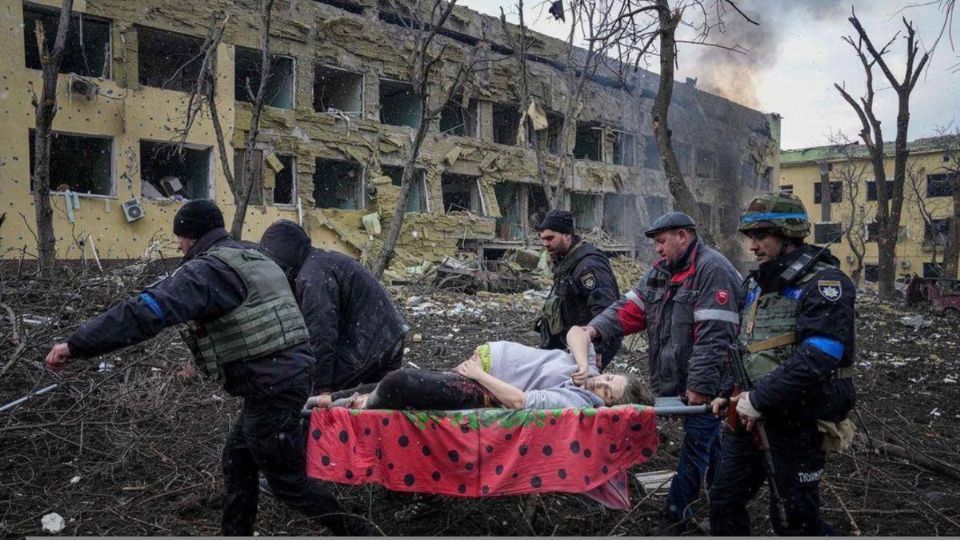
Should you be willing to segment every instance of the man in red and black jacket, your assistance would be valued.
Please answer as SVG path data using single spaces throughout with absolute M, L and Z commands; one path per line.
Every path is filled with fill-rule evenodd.
M 737 337 L 741 299 L 741 276 L 725 257 L 702 242 L 696 234 L 696 225 L 690 217 L 680 212 L 671 212 L 655 220 L 644 235 L 654 239 L 660 257 L 642 278 L 640 284 L 592 320 L 586 329 L 593 339 L 603 342 L 646 330 L 649 343 L 649 365 L 652 389 L 659 396 L 679 396 L 690 405 L 710 403 L 719 393 L 721 374 L 730 346 Z M 692 516 L 691 504 L 697 499 L 701 485 L 717 456 L 719 420 L 708 415 L 684 417 L 684 438 L 677 470 L 668 495 L 668 506 L 663 533 L 680 533 L 671 526 Z

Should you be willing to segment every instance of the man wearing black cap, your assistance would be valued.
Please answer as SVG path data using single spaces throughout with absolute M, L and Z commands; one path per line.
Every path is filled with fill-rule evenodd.
M 307 343 L 308 331 L 281 269 L 264 254 L 245 248 L 228 236 L 220 209 L 211 201 L 197 200 L 186 203 L 175 216 L 173 228 L 180 250 L 185 253 L 182 265 L 174 273 L 82 325 L 65 343 L 55 344 L 46 358 L 47 367 L 59 372 L 70 358 L 89 358 L 144 341 L 169 326 L 188 323 L 194 327 L 188 343 L 200 365 L 212 378 L 220 378 L 227 393 L 243 398 L 243 409 L 224 446 L 223 467 L 226 496 L 221 530 L 225 536 L 248 536 L 254 533 L 258 494 L 257 472 L 262 471 L 277 497 L 308 516 L 315 517 L 337 534 L 362 535 L 370 533 L 370 526 L 355 516 L 344 516 L 335 497 L 319 482 L 306 477 L 304 432 L 299 413 L 309 394 L 313 359 Z
M 688 215 L 680 212 L 670 212 L 655 220 L 644 235 L 653 239 L 660 257 L 641 279 L 640 284 L 590 322 L 586 329 L 590 336 L 601 343 L 645 330 L 648 338 L 651 385 L 658 396 L 679 396 L 690 405 L 706 404 L 719 395 L 722 365 L 726 362 L 730 345 L 736 340 L 742 296 L 741 279 L 737 271 L 725 257 L 702 242 L 696 234 L 696 225 Z M 677 469 L 667 497 L 667 509 L 658 534 L 680 534 L 685 521 L 693 515 L 692 504 L 698 497 L 701 485 L 715 468 L 718 451 L 719 419 L 709 415 L 684 417 L 684 438 Z
M 572 326 L 586 324 L 619 298 L 619 289 L 607 256 L 579 236 L 575 234 L 573 214 L 567 210 L 555 209 L 548 213 L 544 220 L 537 228 L 543 246 L 552 258 L 554 273 L 553 287 L 544 305 L 542 317 L 538 320 L 537 327 L 541 336 L 540 347 L 546 349 L 566 349 L 565 336 Z M 597 350 L 598 368 L 603 369 L 611 362 L 620 345 L 620 340 L 615 338 L 605 341 Z

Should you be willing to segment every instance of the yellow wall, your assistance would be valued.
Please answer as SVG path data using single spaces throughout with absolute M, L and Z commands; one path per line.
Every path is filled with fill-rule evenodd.
M 175 136 L 171 128 L 182 124 L 188 94 L 137 85 L 136 62 L 126 66 L 117 59 L 128 53 L 137 31 L 130 25 L 113 20 L 113 80 L 96 79 L 102 95 L 91 101 L 75 95 L 72 100 L 67 96 L 68 75 L 60 75 L 58 89 L 58 110 L 53 126 L 55 131 L 75 134 L 108 136 L 112 138 L 114 195 L 109 197 L 80 195 L 80 210 L 74 212 L 75 223 L 68 223 L 63 194 L 51 194 L 58 257 L 81 258 L 81 250 L 86 249 L 85 257 L 93 257 L 89 247 L 78 242 L 92 235 L 100 259 L 123 259 L 139 257 L 151 245 L 159 246 L 168 257 L 176 255 L 171 226 L 173 216 L 182 204 L 171 200 L 152 200 L 141 197 L 140 160 L 140 139 L 168 142 Z M 24 69 L 23 11 L 21 2 L 6 0 L 0 11 L 0 38 L 2 85 L 0 91 L 0 164 L 0 213 L 6 213 L 6 220 L 0 228 L 0 258 L 12 258 L 25 248 L 28 256 L 36 252 L 34 202 L 29 186 L 29 130 L 35 126 L 31 87 L 39 94 L 42 88 L 41 71 Z M 188 144 L 212 148 L 211 195 L 223 209 L 228 229 L 235 209 L 216 148 L 216 142 L 209 114 L 199 116 L 187 139 Z M 233 85 L 233 46 L 221 45 L 218 50 L 217 99 L 224 129 L 232 131 L 235 113 Z M 299 220 L 296 207 L 268 206 L 250 206 L 245 220 L 244 239 L 257 240 L 265 227 L 277 219 Z M 309 230 L 316 246 L 357 254 L 354 250 L 329 229 Z M 127 224 L 120 203 L 138 197 L 145 210 L 145 218 Z M 44 0 L 40 3 L 58 8 L 60 1 Z M 76 2 L 74 10 L 83 12 L 86 2 Z M 133 81 L 124 89 L 116 81 Z M 126 51 L 118 43 L 128 44 Z M 228 151 L 232 163 L 232 145 Z
M 923 274 L 923 264 L 931 262 L 934 251 L 929 245 L 925 246 L 923 240 L 925 227 L 920 208 L 921 201 L 934 219 L 948 218 L 952 213 L 952 197 L 926 197 L 927 175 L 945 173 L 943 166 L 943 151 L 928 149 L 914 151 L 909 158 L 907 170 L 918 178 L 918 186 L 922 201 L 913 193 L 909 179 L 905 182 L 904 191 L 905 195 L 901 220 L 901 238 L 896 246 L 897 275 L 909 273 Z M 830 176 L 832 182 L 842 181 L 843 170 L 863 171 L 863 179 L 856 202 L 852 205 L 849 190 L 844 185 L 842 202 L 831 204 L 831 222 L 849 223 L 851 213 L 856 209 L 863 209 L 864 217 L 856 219 L 859 224 L 875 221 L 876 203 L 867 201 L 866 181 L 874 179 L 873 169 L 866 158 L 858 158 L 852 162 L 826 160 L 833 164 Z M 789 153 L 785 153 L 781 163 L 779 187 L 792 186 L 793 192 L 802 200 L 813 223 L 822 223 L 822 204 L 814 204 L 814 184 L 820 181 L 820 165 L 812 161 L 794 161 L 789 159 Z M 830 246 L 830 251 L 840 259 L 843 269 L 849 273 L 855 264 L 850 247 L 845 237 Z M 877 242 L 867 242 L 864 260 L 864 265 L 875 265 L 878 261 Z M 885 160 L 885 172 L 889 182 L 893 178 L 894 161 L 892 156 Z M 942 264 L 943 246 L 937 246 L 937 262 Z M 812 234 L 808 241 L 813 241 Z

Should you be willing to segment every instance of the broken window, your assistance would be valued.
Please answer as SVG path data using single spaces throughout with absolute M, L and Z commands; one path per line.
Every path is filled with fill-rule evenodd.
M 315 68 L 313 106 L 315 111 L 326 112 L 332 109 L 349 114 L 361 115 L 363 111 L 363 75 L 361 74 L 325 66 L 317 65 Z
M 688 143 L 674 142 L 673 145 L 675 154 L 681 174 L 689 175 L 691 171 L 691 147 Z
M 492 115 L 493 141 L 498 144 L 511 145 L 517 145 L 517 133 L 520 123 L 520 115 L 516 104 L 502 104 L 494 103 Z
M 469 211 L 483 215 L 483 205 L 479 188 L 479 177 L 474 176 L 443 173 L 441 177 L 442 196 L 444 212 L 448 213 L 456 211 Z
M 546 111 L 547 123 L 547 129 L 538 131 L 538 144 L 548 152 L 555 154 L 560 153 L 560 138 L 563 122 L 563 115 L 554 111 Z M 528 122 L 527 127 L 527 139 L 532 142 L 534 131 L 532 122 Z
M 924 225 L 924 246 L 945 246 L 949 235 L 950 225 L 950 218 L 932 219 Z
M 59 73 L 75 73 L 80 76 L 110 78 L 111 41 L 110 22 L 80 13 L 74 12 L 71 16 L 68 33 L 68 40 L 65 46 Z M 35 31 L 38 23 L 44 27 L 47 48 L 52 49 L 56 39 L 60 10 L 31 5 L 23 5 L 24 19 L 23 27 L 25 51 L 25 64 L 28 69 L 42 70 Z
M 943 274 L 943 268 L 942 264 L 936 263 L 923 263 L 923 278 L 941 278 Z
M 613 145 L 613 164 L 620 165 L 631 167 L 636 165 L 636 144 L 634 135 L 630 133 L 619 131 L 615 131 Z
M 574 223 L 577 230 L 581 232 L 588 232 L 592 231 L 598 227 L 598 211 L 599 195 L 583 193 L 570 193 L 570 199 L 571 211 L 574 216 Z
M 814 242 L 818 244 L 839 243 L 842 232 L 841 223 L 820 223 L 814 225 Z
M 659 150 L 655 138 L 651 136 L 643 135 L 644 147 L 644 167 L 651 169 L 660 170 L 662 166 Z
M 942 173 L 940 174 L 930 174 L 926 176 L 927 182 L 927 197 L 945 197 L 953 195 L 953 190 L 955 175 Z
M 606 193 L 603 200 L 603 229 L 620 242 L 631 240 L 637 228 L 638 218 L 635 204 L 636 196 L 622 194 Z
M 576 137 L 573 155 L 575 159 L 583 159 L 595 161 L 602 161 L 602 141 L 603 131 L 601 125 L 594 123 L 578 123 L 576 131 Z
M 211 147 L 184 147 L 178 152 L 176 144 L 140 140 L 141 190 L 143 197 L 150 198 L 207 199 L 211 191 L 209 186 Z
M 874 180 L 867 180 L 867 201 L 877 201 L 878 197 L 877 182 Z M 885 183 L 887 188 L 888 198 L 892 196 L 893 185 L 893 181 L 886 181 Z
M 439 122 L 439 128 L 442 133 L 450 135 L 476 137 L 478 134 L 478 106 L 476 100 L 469 100 L 467 106 L 463 106 L 462 99 L 458 97 L 448 101 L 441 110 L 441 116 Z
M 879 266 L 876 264 L 866 264 L 864 267 L 864 278 L 866 282 L 875 283 L 879 281 Z M 929 276 L 924 275 L 925 278 Z
M 842 202 L 842 182 L 830 182 L 830 203 L 838 203 Z M 822 204 L 822 186 L 821 182 L 814 182 L 814 204 Z
M 696 154 L 696 173 L 697 177 L 701 177 L 710 178 L 714 176 L 714 171 L 716 158 L 714 152 L 706 149 L 697 149 Z
M 865 242 L 878 242 L 880 235 L 880 230 L 878 222 L 873 221 L 866 224 L 866 235 Z
M 359 209 L 363 207 L 362 167 L 360 163 L 317 158 L 315 164 L 313 197 L 317 208 L 329 208 L 351 210 Z
M 420 125 L 421 107 L 420 97 L 414 91 L 413 87 L 408 83 L 384 79 L 380 79 L 380 87 L 379 91 L 380 101 L 380 118 L 382 124 L 398 126 L 404 126 L 416 129 Z
M 494 185 L 494 189 L 501 216 L 497 219 L 496 230 L 496 237 L 505 240 L 518 240 L 524 237 L 521 212 L 522 206 L 522 184 L 515 182 L 501 182 Z
M 264 96 L 264 104 L 273 107 L 287 109 L 294 107 L 294 60 L 289 57 L 270 54 L 270 71 L 267 81 Z M 241 102 L 253 102 L 261 82 L 261 72 L 262 56 L 261 51 L 237 46 L 236 50 L 235 67 L 235 100 Z
M 293 204 L 295 199 L 295 179 L 294 160 L 293 156 L 265 153 L 261 150 L 254 150 L 251 166 L 254 185 L 247 203 L 252 205 L 271 204 Z M 245 150 L 239 149 L 234 152 L 234 167 L 235 175 L 238 180 L 244 177 L 243 161 Z
M 713 219 L 712 214 L 713 210 L 713 206 L 707 203 L 698 203 L 698 207 L 704 222 L 699 224 L 702 228 L 709 231 L 712 230 L 712 225 Z
M 543 187 L 539 185 L 526 184 L 527 206 L 527 221 L 529 230 L 534 230 L 544 219 L 549 211 L 549 207 Z
M 362 15 L 364 11 L 363 6 L 355 2 L 347 0 L 315 0 L 316 2 L 333 6 L 354 14 Z
M 406 203 L 406 213 L 426 213 L 429 211 L 425 173 L 423 169 L 415 169 L 413 182 L 408 192 L 408 197 Z M 382 166 L 382 173 L 390 177 L 392 186 L 400 187 L 402 182 L 402 176 L 404 167 L 392 166 Z
M 73 135 L 55 132 L 51 134 L 50 168 L 50 191 L 72 191 L 80 194 L 108 196 L 114 196 L 112 173 L 112 139 L 105 137 Z M 30 184 L 32 192 L 33 186 L 35 155 L 34 130 L 30 129 L 29 134 Z
M 203 40 L 199 38 L 142 26 L 138 28 L 138 62 L 139 84 L 146 86 L 188 92 L 193 89 L 199 77 L 203 55 L 202 50 Z
M 666 198 L 657 196 L 646 196 L 645 201 L 649 220 L 652 222 L 667 212 Z

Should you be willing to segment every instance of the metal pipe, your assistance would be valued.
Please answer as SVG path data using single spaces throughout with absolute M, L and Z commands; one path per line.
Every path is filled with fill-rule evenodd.
M 46 393 L 58 387 L 58 384 L 53 384 L 46 387 L 36 391 L 28 394 L 18 399 L 8 403 L 0 408 L 0 412 L 3 412 L 16 406 L 26 401 L 32 397 L 41 395 Z

